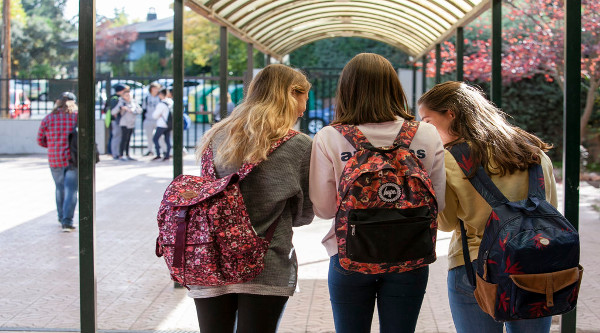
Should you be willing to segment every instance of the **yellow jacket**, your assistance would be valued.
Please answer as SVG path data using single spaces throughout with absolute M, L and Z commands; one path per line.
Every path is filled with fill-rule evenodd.
M 449 151 L 445 151 L 446 188 L 445 195 L 445 208 L 439 216 L 439 229 L 448 232 L 453 231 L 448 253 L 449 269 L 464 265 L 459 219 L 464 221 L 466 230 L 471 261 L 476 259 L 486 223 L 491 213 L 491 207 L 478 193 L 468 180 L 452 155 Z M 526 199 L 528 191 L 528 171 L 518 171 L 501 177 L 497 175 L 491 176 L 493 182 L 509 201 L 517 201 Z M 545 185 L 546 200 L 556 208 L 557 200 L 556 186 L 551 162 L 548 156 L 540 151 Z

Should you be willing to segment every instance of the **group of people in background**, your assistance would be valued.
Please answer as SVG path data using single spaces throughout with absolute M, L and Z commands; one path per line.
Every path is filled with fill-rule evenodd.
M 143 99 L 141 107 L 132 97 L 130 86 L 122 84 L 118 84 L 113 87 L 115 94 L 106 101 L 105 111 L 106 123 L 110 130 L 109 142 L 107 147 L 108 153 L 112 155 L 115 160 L 130 161 L 136 160 L 130 154 L 129 148 L 132 134 L 135 128 L 137 116 L 141 113 L 143 127 L 147 140 L 147 150 L 144 156 L 156 155 L 152 160 L 169 160 L 171 147 L 170 140 L 170 129 L 169 120 L 173 104 L 171 92 L 156 82 L 152 82 L 148 88 L 148 93 Z M 167 147 L 161 157 L 161 145 Z

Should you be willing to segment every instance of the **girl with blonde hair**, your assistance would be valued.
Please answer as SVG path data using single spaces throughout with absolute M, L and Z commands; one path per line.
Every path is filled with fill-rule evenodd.
M 311 223 L 314 216 L 311 203 L 308 196 L 308 177 L 311 149 L 311 138 L 293 131 L 292 127 L 305 110 L 310 84 L 302 73 L 287 66 L 275 64 L 266 67 L 253 79 L 243 102 L 233 110 L 232 114 L 213 126 L 198 145 L 196 155 L 198 160 L 204 159 L 204 153 L 210 147 L 214 153 L 215 170 L 218 178 L 225 177 L 236 172 L 247 163 L 258 164 L 240 183 L 241 192 L 252 224 L 258 235 L 264 236 L 271 225 L 275 225 L 275 231 L 265 258 L 265 268 L 259 276 L 249 282 L 215 287 L 192 286 L 189 295 L 194 298 L 201 332 L 234 332 L 234 327 L 240 332 L 275 332 L 286 302 L 293 295 L 297 281 L 297 262 L 292 240 L 292 228 Z M 269 154 L 271 147 L 281 139 L 290 138 Z

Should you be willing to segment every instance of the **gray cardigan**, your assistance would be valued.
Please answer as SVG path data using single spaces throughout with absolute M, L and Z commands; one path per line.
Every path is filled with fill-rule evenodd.
M 118 102 L 115 106 L 111 111 L 112 116 L 116 117 L 119 113 L 121 115 L 119 123 L 119 126 L 124 127 L 131 129 L 135 128 L 135 124 L 137 115 L 142 113 L 142 109 L 132 98 L 130 102 L 126 102 L 121 96 Z M 121 107 L 128 107 L 130 111 L 121 110 Z
M 258 235 L 263 238 L 268 228 L 277 218 L 281 217 L 266 255 L 264 271 L 256 278 L 246 283 L 214 287 L 190 286 L 189 296 L 193 298 L 203 298 L 214 297 L 230 293 L 241 293 L 280 296 L 292 296 L 296 287 L 298 266 L 295 251 L 292 242 L 292 228 L 308 224 L 312 222 L 314 215 L 308 189 L 310 160 L 312 141 L 309 137 L 303 134 L 298 134 L 275 150 L 267 159 L 254 168 L 250 174 L 240 183 L 241 192 L 245 202 L 251 222 Z M 237 171 L 237 168 L 216 166 L 217 177 L 223 177 Z M 223 140 L 223 136 L 216 135 L 213 141 L 214 152 Z

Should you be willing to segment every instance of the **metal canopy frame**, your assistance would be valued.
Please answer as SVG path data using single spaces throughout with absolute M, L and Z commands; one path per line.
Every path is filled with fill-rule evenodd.
M 456 29 L 467 24 L 489 8 L 491 0 L 304 0 L 187 0 L 187 6 L 221 26 L 226 26 L 230 32 L 264 53 L 280 60 L 285 55 L 304 45 L 323 39 L 335 37 L 361 37 L 380 41 L 391 45 L 416 58 L 420 58 L 439 43 L 455 33 Z

